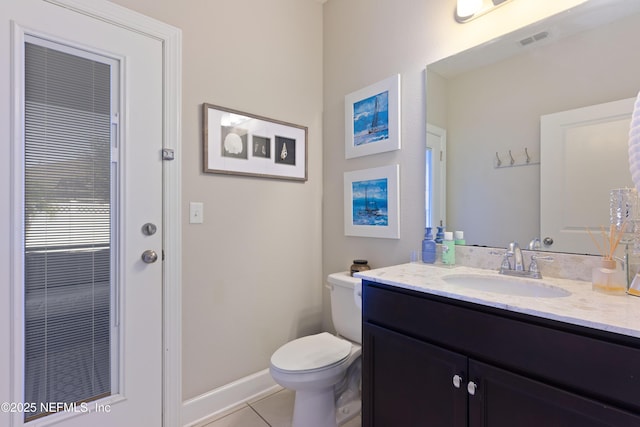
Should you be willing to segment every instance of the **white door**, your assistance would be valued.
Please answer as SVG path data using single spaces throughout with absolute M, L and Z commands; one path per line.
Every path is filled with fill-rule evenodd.
M 631 116 L 635 99 L 632 98 L 541 116 L 541 235 L 545 249 L 557 252 L 601 254 L 589 234 L 586 228 L 590 229 L 602 247 L 600 227 L 604 227 L 607 232 L 610 224 L 609 207 L 609 190 L 626 187 L 633 188 L 628 161 L 628 137 Z
M 0 72 L 0 86 L 5 95 L 0 116 L 0 130 L 4 147 L 0 196 L 12 202 L 0 212 L 3 240 L 0 254 L 2 317 L 1 341 L 11 344 L 0 357 L 2 363 L 0 401 L 10 402 L 0 410 L 0 425 L 121 426 L 162 426 L 162 229 L 162 151 L 163 129 L 162 42 L 89 16 L 40 0 L 4 0 L 0 5 L 0 54 L 5 60 Z M 28 127 L 25 110 L 29 95 L 24 93 L 26 45 L 38 46 L 84 61 L 91 60 L 110 73 L 111 110 L 107 115 L 107 175 L 109 180 L 107 226 L 94 224 L 96 212 L 74 194 L 66 203 L 67 212 L 85 208 L 83 230 L 106 229 L 106 235 L 96 232 L 79 246 L 73 237 L 65 238 L 59 228 L 67 226 L 62 215 L 49 209 L 46 214 L 25 219 L 25 191 L 32 187 L 25 175 L 34 165 L 25 165 Z M 56 255 L 72 246 L 73 254 L 92 251 L 92 258 L 106 247 L 108 252 L 106 306 L 94 303 L 93 310 L 107 313 L 107 338 L 101 361 L 96 355 L 105 341 L 94 344 L 93 356 L 71 351 L 80 335 L 74 328 L 82 323 L 76 313 L 86 297 L 99 301 L 99 282 L 79 293 L 61 293 L 64 287 L 70 288 L 82 281 L 73 267 L 83 267 L 76 262 L 69 271 Z M 43 290 L 42 297 L 33 298 L 25 288 L 26 277 L 31 274 L 28 230 L 41 219 L 48 222 L 45 238 L 48 248 L 41 251 L 60 288 Z M 30 324 L 33 306 L 49 313 L 39 323 L 48 323 L 41 335 L 52 334 L 54 324 L 66 323 L 68 343 L 58 347 L 45 340 L 40 346 L 45 362 L 33 368 Z M 67 181 L 83 181 L 87 177 L 76 166 L 85 154 L 82 147 L 68 151 L 53 149 L 58 142 L 45 136 L 43 146 L 62 164 Z M 65 87 L 45 119 L 52 128 L 58 123 L 56 114 L 68 107 L 61 99 L 75 91 L 79 83 Z M 158 255 L 156 263 L 150 256 L 145 263 L 141 256 L 145 250 Z M 53 313 L 57 299 L 67 303 L 60 313 Z M 42 160 L 40 169 L 50 173 L 51 160 Z M 68 130 L 86 135 L 93 129 Z M 95 367 L 106 359 L 106 368 L 101 370 Z M 156 233 L 151 232 L 144 224 L 154 224 Z M 44 193 L 57 193 L 59 186 L 55 186 Z M 54 69 L 46 60 L 43 68 Z M 86 115 L 84 111 L 77 111 L 77 117 Z M 81 77 L 66 80 L 80 82 Z M 55 137 L 65 138 L 65 131 Z

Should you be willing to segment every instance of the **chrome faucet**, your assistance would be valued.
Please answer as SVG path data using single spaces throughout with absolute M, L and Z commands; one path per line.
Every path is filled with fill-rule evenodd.
M 529 267 L 526 271 L 522 250 L 516 241 L 509 243 L 508 249 L 503 254 L 502 252 L 503 258 L 499 271 L 500 274 L 532 278 L 542 278 L 541 274 L 539 270 L 537 260 L 548 260 L 552 262 L 553 258 L 549 256 L 541 256 L 534 253 L 531 257 L 531 262 Z M 513 266 L 510 259 L 513 258 Z
M 531 250 L 541 250 L 542 248 L 542 244 L 540 238 L 538 238 L 536 237 L 531 240 L 528 246 L 528 249 Z
M 522 252 L 517 242 L 511 242 L 508 249 L 507 256 L 512 256 L 514 260 L 514 264 L 512 269 L 516 271 L 524 271 L 524 265 Z

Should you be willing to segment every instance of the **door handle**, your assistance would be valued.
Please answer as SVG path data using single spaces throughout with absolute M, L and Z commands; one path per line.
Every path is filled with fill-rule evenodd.
M 154 263 L 157 261 L 158 257 L 157 253 L 155 251 L 151 250 L 146 250 L 142 253 L 141 258 L 143 262 L 149 264 Z

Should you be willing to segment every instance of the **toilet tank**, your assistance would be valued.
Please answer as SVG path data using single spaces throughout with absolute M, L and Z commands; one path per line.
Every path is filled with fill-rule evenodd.
M 361 279 L 352 277 L 351 278 L 350 271 L 343 272 L 330 274 L 327 279 L 330 291 L 332 320 L 337 333 L 341 336 L 353 342 L 362 343 L 361 283 Z

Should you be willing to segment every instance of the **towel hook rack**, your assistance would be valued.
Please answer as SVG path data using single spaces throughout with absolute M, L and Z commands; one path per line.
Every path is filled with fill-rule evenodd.
M 540 165 L 540 156 L 534 151 L 530 152 L 527 146 L 522 149 L 516 150 L 510 149 L 503 151 L 496 151 L 493 163 L 494 168 L 499 169 L 520 166 Z

